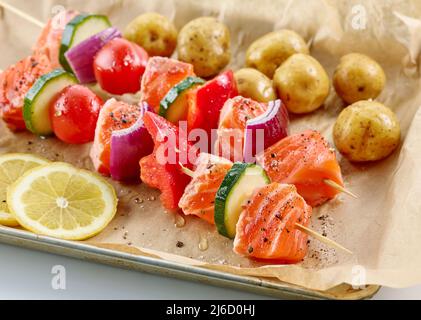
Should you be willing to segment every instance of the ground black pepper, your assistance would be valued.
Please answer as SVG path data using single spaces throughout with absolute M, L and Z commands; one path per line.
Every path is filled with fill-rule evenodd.
M 184 243 L 180 241 L 178 241 L 176 245 L 178 249 L 179 248 L 183 248 L 184 247 Z

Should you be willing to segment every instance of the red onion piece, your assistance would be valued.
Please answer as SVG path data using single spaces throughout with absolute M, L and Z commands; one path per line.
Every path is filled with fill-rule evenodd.
M 288 136 L 288 130 L 289 120 L 288 111 L 280 99 L 269 103 L 267 111 L 261 115 L 253 119 L 247 121 L 245 133 L 244 146 L 244 162 L 251 163 L 257 162 L 255 156 L 284 138 Z
M 93 68 L 94 59 L 96 55 L 103 47 L 106 44 L 114 38 L 121 38 L 122 34 L 117 28 L 111 27 L 83 41 L 66 52 L 65 56 L 75 75 L 81 84 L 91 83 L 96 81 Z
M 111 145 L 110 168 L 111 176 L 114 180 L 128 182 L 138 182 L 140 179 L 140 167 L 139 163 L 140 159 L 151 154 L 153 150 L 154 146 L 153 140 L 144 125 L 143 118 L 144 113 L 149 110 L 148 104 L 143 104 L 141 115 L 136 123 L 129 128 L 113 132 L 111 139 Z

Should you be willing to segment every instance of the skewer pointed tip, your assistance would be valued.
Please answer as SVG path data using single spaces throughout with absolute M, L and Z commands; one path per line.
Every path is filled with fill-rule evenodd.
M 346 189 L 342 186 L 332 180 L 328 179 L 326 179 L 325 178 L 324 183 L 333 188 L 350 196 L 356 199 L 359 197 L 350 191 Z
M 40 28 L 43 28 L 47 25 L 41 21 L 22 11 L 12 5 L 0 0 L 0 7 L 5 9 L 17 15 Z
M 313 230 L 302 225 L 298 223 L 295 224 L 296 228 L 310 236 L 331 247 L 333 247 L 347 253 L 348 254 L 353 255 L 353 252 L 341 245 L 335 241 L 328 238 Z
M 180 161 L 179 164 L 183 173 L 192 178 L 193 178 L 194 174 L 194 172 L 188 168 L 184 166 Z

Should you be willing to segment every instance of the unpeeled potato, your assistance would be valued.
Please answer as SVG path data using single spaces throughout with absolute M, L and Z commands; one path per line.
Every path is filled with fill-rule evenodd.
M 272 79 L 276 69 L 292 55 L 298 53 L 309 54 L 309 49 L 303 38 L 298 34 L 291 30 L 284 29 L 278 31 L 272 32 L 256 40 L 248 49 L 246 55 L 246 63 L 247 67 L 254 68 L 261 72 L 271 79 Z
M 345 55 L 341 58 L 340 63 L 337 67 L 334 74 L 333 81 L 334 86 L 337 93 L 343 100 L 349 104 L 362 100 L 374 99 L 377 98 L 384 88 L 386 81 L 386 76 L 381 66 L 376 61 L 365 55 L 357 53 L 353 53 Z
M 330 88 L 330 83 L 329 78 L 326 72 L 319 62 L 311 56 L 303 54 L 294 54 L 283 63 L 276 71 L 274 77 L 274 85 L 277 91 L 279 97 L 284 103 L 289 111 L 293 113 L 300 114 L 309 113 L 321 107 L 329 94 Z
M 212 17 L 200 17 L 190 22 L 182 28 L 179 34 L 177 51 L 179 60 L 193 65 L 196 73 L 199 77 L 203 77 L 207 78 L 216 75 L 227 66 L 231 58 L 231 46 L 230 33 L 227 27 L 216 19 Z
M 259 102 L 269 102 L 277 99 L 277 97 L 273 85 L 272 81 L 262 73 L 255 69 L 249 68 L 244 68 L 235 72 L 235 79 L 237 83 L 238 91 L 241 96 L 252 99 Z
M 359 101 L 344 109 L 336 121 L 333 132 L 334 141 L 337 148 L 345 157 L 354 162 L 363 162 L 380 160 L 390 155 L 396 149 L 399 144 L 401 134 L 399 122 L 394 112 L 379 102 L 371 101 Z
M 178 33 L 176 28 L 172 22 L 168 18 L 156 13 L 146 13 L 135 18 L 132 22 L 128 24 L 124 32 L 124 37 L 144 48 L 150 56 L 157 56 L 170 57 L 175 50 L 177 43 L 177 37 Z

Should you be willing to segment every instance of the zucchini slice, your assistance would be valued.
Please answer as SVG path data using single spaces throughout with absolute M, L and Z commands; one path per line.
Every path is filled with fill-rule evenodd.
M 192 89 L 198 85 L 204 84 L 206 80 L 196 77 L 188 77 L 179 83 L 171 89 L 160 103 L 160 108 L 159 115 L 165 118 L 170 122 L 175 123 L 186 118 L 188 110 L 187 95 L 188 91 Z
M 99 33 L 107 28 L 111 27 L 111 23 L 107 17 L 103 15 L 80 14 L 73 19 L 67 24 L 63 33 L 62 38 L 59 54 L 59 60 L 63 68 L 67 71 L 72 73 L 72 70 L 65 56 L 65 54 L 69 49 L 92 36 Z
M 61 69 L 57 69 L 40 77 L 35 83 L 25 96 L 24 103 L 23 114 L 26 126 L 28 130 L 40 136 L 47 136 L 52 134 L 53 132 L 51 125 L 49 113 L 49 108 L 54 98 L 67 86 L 77 84 L 77 79 L 71 74 Z
M 270 183 L 270 180 L 263 168 L 254 164 L 236 162 L 227 174 L 222 183 L 217 193 L 215 201 L 215 223 L 220 234 L 231 239 L 235 238 L 236 232 L 236 226 L 244 206 L 250 198 L 255 190 Z

